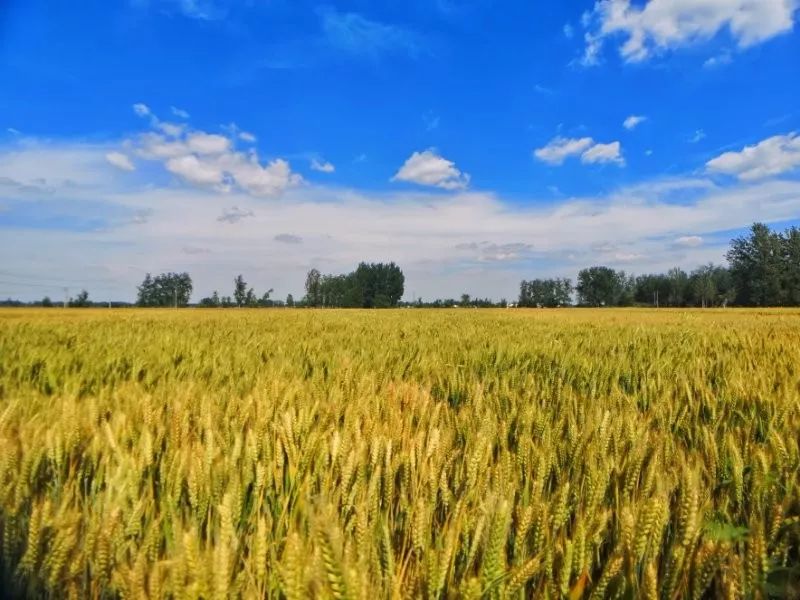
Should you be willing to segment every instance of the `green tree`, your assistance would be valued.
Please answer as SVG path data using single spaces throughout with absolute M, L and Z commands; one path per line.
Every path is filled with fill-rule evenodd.
M 689 287 L 696 303 L 705 308 L 714 304 L 716 300 L 718 293 L 715 274 L 715 267 L 712 263 L 699 267 L 692 272 L 689 282 Z
M 234 280 L 235 287 L 233 294 L 236 304 L 239 307 L 243 306 L 247 301 L 248 292 L 247 291 L 247 284 L 240 273 Z
M 295 304 L 293 296 L 291 293 L 287 294 L 287 295 L 285 303 L 287 307 L 294 307 Z
M 140 286 L 138 286 L 137 305 L 149 307 L 187 306 L 189 302 L 193 287 L 191 278 L 188 273 L 170 273 L 162 273 L 154 278 L 148 273 Z
M 54 305 L 49 297 L 50 296 L 45 296 L 42 300 L 41 304 L 43 308 L 44 307 L 51 307 Z
M 315 268 L 309 271 L 307 275 L 305 284 L 306 296 L 306 304 L 313 307 L 317 307 L 322 304 L 321 273 Z
M 79 292 L 76 297 L 69 300 L 69 306 L 81 308 L 88 307 L 90 304 L 88 299 L 90 294 L 84 289 Z
M 749 236 L 736 238 L 731 241 L 731 246 L 727 254 L 731 274 L 736 290 L 736 303 L 749 306 L 779 306 L 784 304 L 786 297 L 784 292 L 785 278 L 785 245 L 784 238 L 761 223 L 754 223 L 751 228 Z
M 800 228 L 796 227 L 791 227 L 783 234 L 783 285 L 785 293 L 785 300 L 786 304 L 794 306 L 800 306 Z
M 551 307 L 566 306 L 570 304 L 573 287 L 570 279 L 536 279 L 529 281 L 521 281 L 520 288 L 519 306 L 526 307 Z
M 275 301 L 271 300 L 271 295 L 275 290 L 271 288 L 266 291 L 258 301 L 258 305 L 265 307 L 270 307 L 275 305 Z
M 618 272 L 606 266 L 596 266 L 579 271 L 578 282 L 576 289 L 581 304 L 592 306 L 615 306 L 620 304 L 625 298 L 627 279 L 624 272 Z
M 667 272 L 667 277 L 669 284 L 669 292 L 666 300 L 669 305 L 675 307 L 683 306 L 686 302 L 689 285 L 689 278 L 686 272 L 678 267 L 674 267 Z

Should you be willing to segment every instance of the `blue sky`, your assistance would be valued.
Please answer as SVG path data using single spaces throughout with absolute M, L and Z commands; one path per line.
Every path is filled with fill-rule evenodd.
M 344 273 L 361 260 L 396 260 L 407 274 L 407 297 L 470 294 L 515 297 L 519 279 L 554 275 L 574 277 L 580 267 L 603 263 L 635 273 L 722 260 L 729 237 L 757 219 L 783 227 L 800 218 L 800 41 L 797 0 L 670 0 L 543 3 L 477 0 L 312 2 L 300 0 L 139 0 L 75 3 L 9 0 L 0 7 L 0 295 L 30 299 L 86 286 L 94 299 L 131 299 L 145 271 L 188 270 L 195 277 L 195 300 L 217 288 L 225 294 L 240 271 L 257 288 L 299 295 L 308 268 Z

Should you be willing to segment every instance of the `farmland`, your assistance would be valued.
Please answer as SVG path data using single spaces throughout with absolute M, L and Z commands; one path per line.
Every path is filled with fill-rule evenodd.
M 796 310 L 257 310 L 17 310 L 0 311 L 0 583 L 18 596 L 161 598 L 615 597 L 672 598 L 789 596 L 800 593 L 800 313 Z

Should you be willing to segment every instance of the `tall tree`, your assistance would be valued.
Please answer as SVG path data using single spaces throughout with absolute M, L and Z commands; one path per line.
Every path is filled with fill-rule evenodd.
M 785 270 L 784 255 L 784 244 L 781 236 L 769 230 L 767 226 L 761 223 L 754 223 L 751 228 L 749 236 L 736 238 L 731 241 L 731 246 L 727 254 L 730 270 L 736 289 L 736 304 L 752 306 L 779 306 L 785 302 L 784 285 Z
M 140 306 L 153 307 L 186 306 L 190 299 L 193 287 L 191 278 L 188 273 L 170 273 L 160 274 L 154 278 L 148 273 L 142 283 L 138 288 L 137 304 Z
M 713 264 L 709 264 L 697 268 L 691 273 L 689 286 L 696 302 L 698 302 L 702 308 L 713 305 L 716 299 L 718 292 L 716 284 L 715 272 L 715 268 Z
M 235 285 L 233 294 L 237 307 L 243 306 L 247 301 L 247 284 L 240 273 L 234 280 L 234 285 Z
M 77 307 L 81 308 L 88 307 L 90 304 L 88 299 L 90 294 L 84 289 L 79 292 L 76 297 L 70 300 L 69 305 L 72 307 Z
M 313 307 L 318 307 L 322 304 L 321 275 L 317 269 L 313 268 L 307 274 L 305 285 L 306 295 L 306 304 Z
M 553 307 L 566 306 L 570 304 L 573 287 L 570 279 L 537 279 L 529 281 L 521 281 L 520 288 L 519 306 L 526 307 Z
M 783 259 L 784 263 L 783 270 L 783 285 L 785 292 L 785 300 L 788 305 L 796 306 L 800 306 L 800 228 L 796 227 L 791 227 L 783 234 Z
M 596 266 L 579 271 L 578 282 L 576 289 L 581 304 L 593 306 L 616 306 L 623 302 L 625 298 L 627 279 L 624 272 L 618 272 L 606 266 Z
M 667 272 L 667 277 L 669 284 L 669 292 L 667 300 L 668 304 L 675 307 L 683 306 L 686 302 L 689 280 L 687 273 L 678 267 L 674 267 Z

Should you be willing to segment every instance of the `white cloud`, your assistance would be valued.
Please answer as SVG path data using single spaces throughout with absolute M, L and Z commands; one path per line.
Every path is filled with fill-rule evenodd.
M 735 176 L 741 180 L 748 181 L 779 175 L 791 171 L 800 167 L 800 137 L 795 132 L 784 135 L 773 136 L 755 145 L 745 147 L 739 152 L 727 152 L 707 162 L 706 166 L 708 171 Z
M 243 141 L 249 143 L 254 143 L 258 140 L 255 135 L 249 132 L 245 131 L 238 132 L 238 138 Z
M 623 166 L 624 162 L 621 153 L 621 144 L 617 141 L 609 143 L 596 143 L 591 137 L 577 138 L 566 138 L 557 135 L 545 146 L 534 151 L 534 156 L 541 161 L 551 165 L 562 165 L 567 158 L 580 155 L 582 162 L 586 164 L 601 163 L 615 163 Z
M 545 146 L 534 151 L 534 156 L 538 159 L 552 165 L 561 165 L 568 157 L 581 154 L 594 144 L 593 138 L 587 137 L 578 139 L 566 138 L 560 136 L 556 136 Z
M 184 125 L 171 123 L 167 122 L 160 122 L 156 121 L 155 126 L 163 132 L 170 137 L 176 137 L 180 136 L 185 129 Z
M 188 112 L 182 109 L 178 108 L 174 106 L 171 106 L 171 113 L 175 116 L 184 119 L 188 119 L 190 116 Z
M 218 164 L 210 161 L 202 160 L 198 157 L 192 154 L 188 154 L 171 158 L 166 161 L 165 166 L 168 171 L 178 176 L 187 182 L 196 185 L 213 187 L 220 190 L 224 190 L 224 172 Z
M 187 136 L 186 143 L 189 151 L 202 155 L 222 154 L 228 152 L 231 146 L 230 140 L 223 136 L 216 134 L 210 134 L 203 132 L 196 132 Z
M 674 241 L 674 245 L 682 247 L 688 247 L 692 248 L 697 247 L 702 245 L 704 241 L 701 236 L 691 235 L 693 236 L 683 236 L 679 237 Z
M 106 154 L 105 157 L 108 162 L 117 168 L 128 171 L 134 171 L 135 167 L 130 158 L 126 154 L 115 151 L 113 151 Z
M 313 170 L 325 173 L 333 173 L 335 170 L 335 166 L 331 163 L 327 161 L 321 160 L 316 159 L 318 158 L 313 158 L 310 164 L 310 168 Z
M 391 181 L 403 181 L 417 183 L 423 185 L 434 186 L 449 190 L 457 190 L 464 189 L 469 185 L 470 176 L 456 168 L 455 163 L 440 156 L 435 149 L 429 149 L 421 152 L 414 152 L 406 161 L 397 173 L 392 177 Z
M 740 48 L 746 48 L 792 30 L 794 14 L 798 7 L 796 0 L 649 0 L 643 4 L 634 4 L 629 0 L 599 0 L 583 22 L 588 29 L 584 63 L 594 63 L 604 40 L 621 36 L 624 40 L 620 48 L 620 55 L 628 62 L 641 62 L 658 53 L 710 39 L 723 30 L 727 30 Z
M 574 276 L 580 268 L 601 262 L 637 273 L 660 271 L 676 265 L 687 269 L 724 258 L 728 231 L 748 226 L 755 220 L 779 224 L 800 215 L 800 181 L 789 179 L 744 183 L 734 180 L 716 184 L 708 178 L 661 179 L 615 190 L 610 194 L 558 200 L 548 197 L 507 200 L 496 194 L 464 191 L 446 195 L 422 191 L 383 193 L 317 186 L 288 187 L 279 202 L 264 202 L 233 182 L 223 202 L 212 186 L 164 186 L 145 178 L 150 170 L 140 169 L 133 177 L 142 187 L 120 186 L 104 156 L 114 148 L 81 144 L 31 147 L 18 144 L 0 148 L 0 176 L 26 181 L 60 181 L 69 173 L 82 185 L 68 186 L 70 202 L 37 194 L 37 214 L 69 216 L 69 223 L 92 223 L 92 228 L 38 230 L 23 226 L 4 228 L 0 262 L 40 280 L 57 276 L 81 286 L 88 277 L 107 280 L 107 286 L 87 285 L 93 297 L 132 299 L 145 272 L 190 271 L 195 284 L 195 300 L 215 289 L 229 289 L 232 276 L 242 271 L 258 291 L 273 287 L 281 295 L 301 292 L 306 271 L 314 266 L 327 273 L 347 272 L 361 260 L 398 261 L 406 275 L 406 288 L 426 298 L 454 296 L 466 291 L 474 295 L 515 298 L 519 280 L 536 276 Z M 8 295 L 33 298 L 59 292 L 19 287 L 5 289 Z M 287 233 L 302 238 L 302 244 L 282 245 L 275 238 Z M 15 196 L 4 188 L 4 202 L 29 203 L 24 195 Z M 674 243 L 682 237 L 703 237 L 701 245 Z M 206 249 L 202 254 L 185 252 L 185 247 Z M 219 157 L 204 155 L 199 162 Z M 100 218 L 107 226 L 93 225 Z
M 126 142 L 140 158 L 162 162 L 167 171 L 189 184 L 227 193 L 237 188 L 252 195 L 266 197 L 279 195 L 289 188 L 302 183 L 302 177 L 292 172 L 288 162 L 282 159 L 274 159 L 262 165 L 255 150 L 251 148 L 247 153 L 234 150 L 233 140 L 246 134 L 233 124 L 224 128 L 228 136 L 190 129 L 183 125 L 166 131 L 162 122 L 148 110 L 145 114 L 151 118 L 150 123 L 152 128 L 164 131 L 167 135 L 149 131 Z
M 629 115 L 622 124 L 627 130 L 632 130 L 647 119 L 647 117 L 639 115 Z
M 133 110 L 136 115 L 142 117 L 147 117 L 152 115 L 151 111 L 147 105 L 142 103 L 137 103 L 133 105 Z
M 624 165 L 624 160 L 621 154 L 621 147 L 620 142 L 616 141 L 615 142 L 604 144 L 599 143 L 586 150 L 581 156 L 581 161 L 588 164 L 599 163 L 614 163 L 620 165 Z
M 692 136 L 688 141 L 693 144 L 697 143 L 706 138 L 706 134 L 703 129 L 697 129 Z
M 562 30 L 564 35 L 567 39 L 572 39 L 574 36 L 574 29 L 572 25 L 568 23 L 564 25 Z

